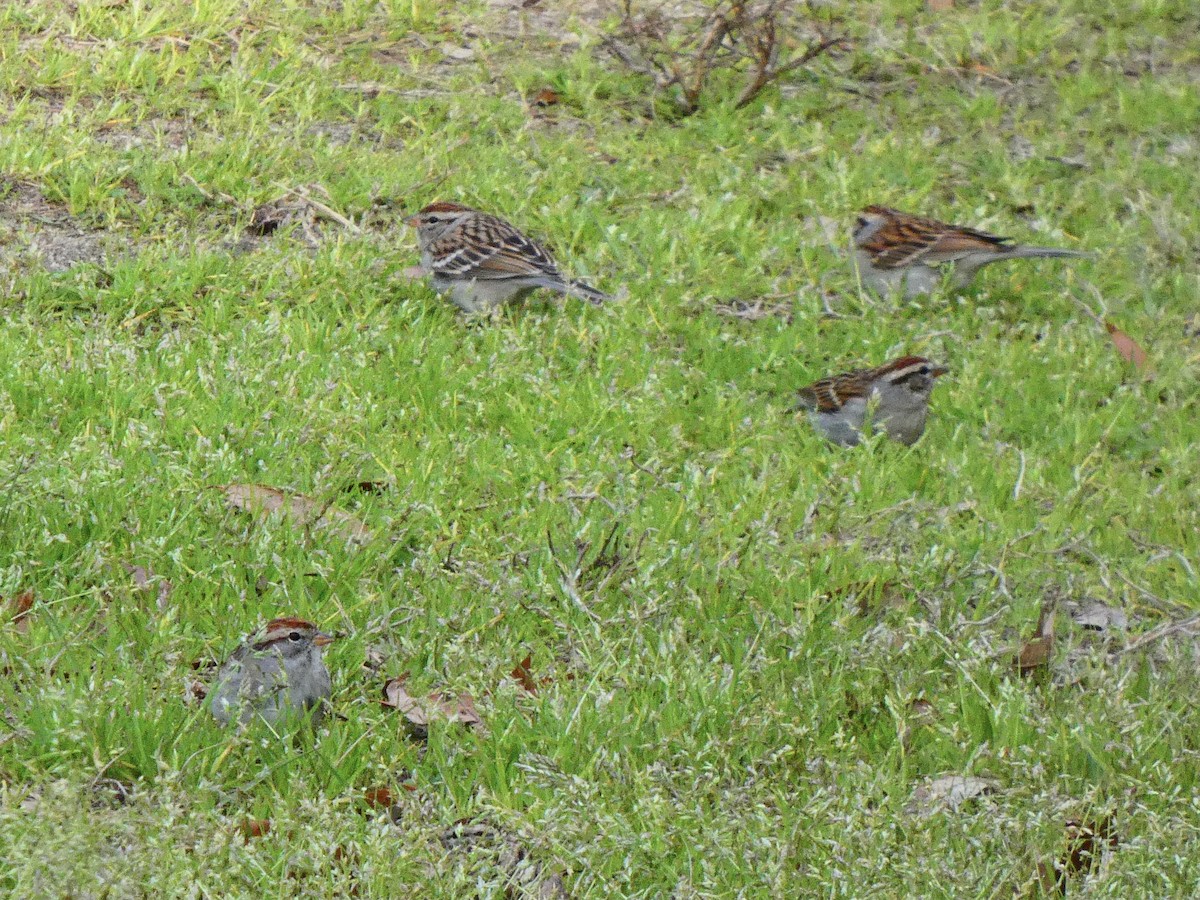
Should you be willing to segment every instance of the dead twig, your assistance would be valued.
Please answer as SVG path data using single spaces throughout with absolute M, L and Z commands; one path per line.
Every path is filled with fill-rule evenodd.
M 1168 623 L 1157 627 L 1146 633 L 1120 650 L 1121 653 L 1129 653 L 1142 648 L 1148 644 L 1156 642 L 1175 634 L 1188 631 L 1193 628 L 1200 628 L 1200 613 L 1180 621 Z
M 660 8 L 640 11 L 631 0 L 621 3 L 622 22 L 616 34 L 605 37 L 601 46 L 631 71 L 651 79 L 658 92 L 675 91 L 677 104 L 686 116 L 697 111 L 714 72 L 727 69 L 743 73 L 745 80 L 734 104 L 739 110 L 754 101 L 767 86 L 809 65 L 818 58 L 850 46 L 846 36 L 828 33 L 818 22 L 812 5 L 795 0 L 724 0 L 712 5 L 693 3 L 674 10 L 669 19 Z
M 285 195 L 290 194 L 323 215 L 324 217 L 341 225 L 354 233 L 361 233 L 362 230 L 359 225 L 339 213 L 328 205 L 313 198 L 310 192 L 301 186 L 296 188 L 284 188 Z M 320 185 L 314 186 L 330 199 L 328 192 Z

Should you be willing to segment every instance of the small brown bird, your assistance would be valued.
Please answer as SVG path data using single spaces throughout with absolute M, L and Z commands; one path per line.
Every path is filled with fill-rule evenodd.
M 902 290 L 906 298 L 933 292 L 942 282 L 941 265 L 953 266 L 953 284 L 958 289 L 970 283 L 980 268 L 991 263 L 1013 259 L 1087 257 L 1087 253 L 1071 250 L 1018 245 L 1004 238 L 971 228 L 954 225 L 905 213 L 883 206 L 873 205 L 865 208 L 858 217 L 853 234 L 856 264 L 863 283 L 874 292 L 885 294 Z
M 241 644 L 221 668 L 212 694 L 211 711 L 223 726 L 234 719 L 245 724 L 257 715 L 272 725 L 285 715 L 311 713 L 313 724 L 320 723 L 324 702 L 331 694 L 330 676 L 322 658 L 321 648 L 334 639 L 305 620 L 293 617 L 281 617 L 270 621 L 259 639 Z
M 931 394 L 937 379 L 947 373 L 948 369 L 919 356 L 907 356 L 874 368 L 857 370 L 822 379 L 800 390 L 796 408 L 807 410 L 816 429 L 833 443 L 843 446 L 853 446 L 859 443 L 869 415 L 872 429 L 881 426 L 892 439 L 909 446 L 921 437 L 925 427 Z
M 433 203 L 406 219 L 405 223 L 417 229 L 422 268 L 431 273 L 434 290 L 446 294 L 463 311 L 470 314 L 520 298 L 539 288 L 545 288 L 597 304 L 609 300 L 609 296 L 583 283 L 563 278 L 548 250 L 523 234 L 505 220 L 457 203 L 444 201 Z

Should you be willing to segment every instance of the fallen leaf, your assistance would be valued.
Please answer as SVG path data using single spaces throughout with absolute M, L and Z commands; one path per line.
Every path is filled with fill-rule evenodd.
M 1018 672 L 1023 676 L 1030 676 L 1041 670 L 1047 669 L 1054 649 L 1054 616 L 1055 604 L 1051 599 L 1043 602 L 1037 626 L 1033 636 L 1022 647 L 1015 662 Z
M 388 681 L 384 687 L 382 705 L 397 709 L 404 717 L 415 737 L 422 738 L 426 736 L 430 718 L 441 718 L 452 723 L 461 723 L 469 727 L 482 724 L 469 693 L 450 698 L 440 691 L 432 691 L 425 700 L 420 700 L 409 694 L 406 688 L 408 672 Z
M 898 734 L 903 751 L 907 754 L 912 748 L 914 736 L 917 730 L 931 725 L 937 718 L 936 710 L 931 702 L 922 698 L 919 698 L 908 704 L 908 717 L 899 723 Z
M 1141 346 L 1131 337 L 1106 319 L 1103 323 L 1118 354 L 1127 362 L 1132 364 L 1136 370 L 1141 371 L 1147 366 L 1148 356 Z
M 1112 822 L 1112 816 L 1108 815 L 1098 821 L 1083 821 L 1069 818 L 1065 823 L 1067 845 L 1066 850 L 1055 867 L 1058 874 L 1057 886 L 1061 894 L 1066 895 L 1066 878 L 1079 876 L 1086 877 L 1098 863 L 1105 849 L 1115 849 L 1120 842 Z
M 915 789 L 911 800 L 906 809 L 910 814 L 918 812 L 928 814 L 940 807 L 947 807 L 955 811 L 969 800 L 995 792 L 995 783 L 988 779 L 972 776 L 948 775 L 936 779 Z
M 944 12 L 954 9 L 954 0 L 927 0 L 927 6 L 930 11 L 939 12 Z
M 19 634 L 28 634 L 31 624 L 30 614 L 35 598 L 33 590 L 27 590 L 13 596 L 8 604 L 12 614 L 10 622 L 15 631 Z
M 362 544 L 371 540 L 372 535 L 367 526 L 357 518 L 341 510 L 332 508 L 326 503 L 319 503 L 303 495 L 287 493 L 272 487 L 255 484 L 230 484 L 221 486 L 228 505 L 236 510 L 260 514 L 280 513 L 306 526 L 326 527 L 351 542 Z
M 151 585 L 151 576 L 148 570 L 144 567 L 131 565 L 127 563 L 122 563 L 123 567 L 133 578 L 136 586 L 140 589 L 145 590 L 150 589 Z
M 248 818 L 242 821 L 238 826 L 238 830 L 247 841 L 252 838 L 257 838 L 267 835 L 271 829 L 270 821 L 266 819 L 253 820 Z
M 532 676 L 531 670 L 532 654 L 528 654 L 525 658 L 515 666 L 511 673 L 511 677 L 528 693 L 536 695 L 538 690 L 538 685 Z
M 157 577 L 154 573 L 142 566 L 123 563 L 123 567 L 132 577 L 137 588 L 144 591 L 155 590 L 154 581 Z M 166 612 L 167 602 L 173 590 L 173 583 L 169 580 L 164 578 L 158 581 L 156 593 L 156 605 L 160 612 Z
M 375 787 L 364 790 L 364 801 L 368 807 L 379 809 L 389 809 L 395 802 L 393 793 L 389 787 Z
M 561 96 L 558 92 L 551 88 L 547 87 L 538 92 L 533 101 L 534 105 L 540 107 L 547 107 L 558 104 L 561 100 Z
M 1082 628 L 1103 633 L 1113 629 L 1124 630 L 1128 628 L 1128 618 L 1122 610 L 1107 605 L 1099 601 L 1095 601 L 1072 611 L 1071 616 L 1073 621 Z

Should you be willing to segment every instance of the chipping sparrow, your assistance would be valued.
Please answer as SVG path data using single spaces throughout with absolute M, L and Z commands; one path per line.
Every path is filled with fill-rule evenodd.
M 318 724 L 323 714 L 323 701 L 331 695 L 330 677 L 319 649 L 334 639 L 303 619 L 284 617 L 269 621 L 260 639 L 240 645 L 221 668 L 212 694 L 211 712 L 223 726 L 235 718 L 244 724 L 257 715 L 273 725 L 283 714 L 311 712 L 313 724 Z
M 858 445 L 869 417 L 872 426 L 881 426 L 891 438 L 906 445 L 912 445 L 924 431 L 931 393 L 938 377 L 949 371 L 921 357 L 907 356 L 872 369 L 858 370 L 822 379 L 800 390 L 796 409 L 807 409 L 814 425 L 829 441 L 842 446 Z
M 940 265 L 953 264 L 953 283 L 956 288 L 966 287 L 983 265 L 1004 260 L 1043 257 L 1085 257 L 1090 254 L 1071 250 L 1016 245 L 1006 238 L 1001 238 L 982 231 L 948 224 L 872 204 L 859 214 L 853 234 L 856 264 L 863 284 L 882 295 L 902 288 L 906 299 L 934 291 L 942 282 Z
M 443 201 L 430 204 L 403 221 L 417 230 L 422 267 L 432 274 L 433 287 L 440 293 L 448 292 L 453 302 L 467 314 L 523 297 L 539 287 L 598 303 L 612 298 L 585 284 L 563 278 L 549 252 L 502 219 L 457 203 Z

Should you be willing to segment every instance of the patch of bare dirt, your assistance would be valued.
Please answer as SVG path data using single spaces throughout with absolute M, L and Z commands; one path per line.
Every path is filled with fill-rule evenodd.
M 172 150 L 178 150 L 184 147 L 193 131 L 192 123 L 184 119 L 168 118 L 155 118 L 128 125 L 117 122 L 104 125 L 94 135 L 94 140 L 125 152 L 142 147 L 162 147 Z
M 490 34 L 512 39 L 540 35 L 553 37 L 564 46 L 577 46 L 581 43 L 580 26 L 586 26 L 589 31 L 597 31 L 605 18 L 612 15 L 617 5 L 596 0 L 580 0 L 576 2 L 555 2 L 551 0 L 487 0 L 486 5 L 492 13 L 497 31 Z
M 6 267 L 20 268 L 40 264 L 46 271 L 54 273 L 63 272 L 82 264 L 100 264 L 128 242 L 101 229 L 93 228 L 70 213 L 65 204 L 47 200 L 36 184 L 20 181 L 0 181 L 0 263 Z

